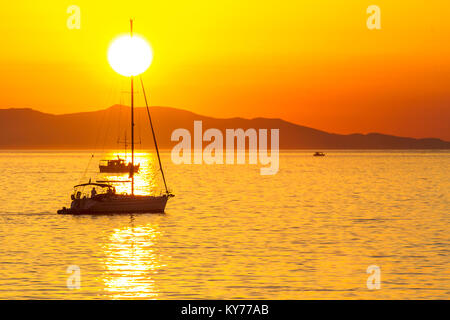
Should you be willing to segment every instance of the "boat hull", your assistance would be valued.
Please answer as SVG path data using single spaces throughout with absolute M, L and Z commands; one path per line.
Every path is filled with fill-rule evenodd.
M 109 197 L 111 198 L 89 199 L 80 199 L 73 202 L 71 208 L 64 208 L 58 211 L 59 214 L 119 214 L 142 213 L 164 213 L 167 201 L 170 196 L 166 195 L 158 196 L 126 196 L 128 195 L 120 196 Z
M 130 170 L 130 166 L 107 166 L 99 165 L 99 169 L 101 173 L 128 173 L 132 170 Z M 138 173 L 140 166 L 138 165 L 136 166 L 134 166 L 134 173 Z

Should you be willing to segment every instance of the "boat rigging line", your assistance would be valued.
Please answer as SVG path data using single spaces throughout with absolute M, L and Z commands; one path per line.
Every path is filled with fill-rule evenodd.
M 142 76 L 140 76 L 140 80 L 142 88 L 144 98 L 146 106 L 147 113 L 150 124 L 151 129 L 155 146 L 156 151 L 163 180 L 166 192 L 166 193 L 170 193 L 167 187 L 165 176 L 163 170 L 161 161 L 158 147 L 156 137 L 153 126 L 148 103 L 147 98 L 144 87 Z

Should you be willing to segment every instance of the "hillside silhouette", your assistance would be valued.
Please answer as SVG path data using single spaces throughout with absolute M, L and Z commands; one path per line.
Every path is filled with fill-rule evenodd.
M 119 148 L 118 139 L 123 140 L 126 133 L 129 142 L 130 132 L 129 133 L 130 122 L 129 107 L 116 105 L 107 109 L 91 112 L 56 115 L 44 113 L 30 109 L 0 109 L 0 149 L 84 149 Z M 167 107 L 151 107 L 151 113 L 159 144 L 162 149 L 171 149 L 177 142 L 170 141 L 172 131 L 178 128 L 188 129 L 193 136 L 193 120 L 201 120 L 203 124 L 203 131 L 209 128 L 219 128 L 225 136 L 225 129 L 249 128 L 262 129 L 280 128 L 280 149 L 436 149 L 450 149 L 450 142 L 435 138 L 419 139 L 393 136 L 377 133 L 344 135 L 331 133 L 295 124 L 279 119 L 261 118 L 247 119 L 239 118 L 219 119 L 200 115 L 184 110 Z M 152 148 L 153 144 L 145 107 L 135 108 L 136 140 L 143 143 L 139 148 Z

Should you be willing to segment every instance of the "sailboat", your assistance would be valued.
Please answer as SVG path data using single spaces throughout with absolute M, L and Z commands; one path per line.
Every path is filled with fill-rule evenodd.
M 163 213 L 165 209 L 168 199 L 174 196 L 168 189 L 162 166 L 155 133 L 153 126 L 143 82 L 141 77 L 141 84 L 147 109 L 147 113 L 152 133 L 160 169 L 165 187 L 165 192 L 157 196 L 147 195 L 135 195 L 134 190 L 134 176 L 135 170 L 130 169 L 134 167 L 134 94 L 134 76 L 130 76 L 131 84 L 131 164 L 129 172 L 131 187 L 131 194 L 117 194 L 112 181 L 102 181 L 92 182 L 92 181 L 74 186 L 74 191 L 71 197 L 72 200 L 70 208 L 63 207 L 62 209 L 58 210 L 58 214 L 105 214 L 128 213 Z M 133 36 L 133 22 L 131 19 L 131 36 Z M 85 192 L 86 188 L 89 191 Z

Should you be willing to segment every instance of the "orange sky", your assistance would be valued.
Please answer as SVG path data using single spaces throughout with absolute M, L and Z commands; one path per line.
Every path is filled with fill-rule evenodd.
M 355 0 L 261 1 L 88 1 L 82 0 L 60 1 L 20 1 L 4 2 L 0 11 L 0 30 L 2 37 L 0 60 L 1 107 L 29 107 L 46 112 L 61 113 L 95 110 L 129 100 L 121 90 L 127 90 L 128 82 L 109 67 L 106 57 L 108 45 L 117 35 L 128 31 L 130 17 L 135 18 L 135 31 L 147 39 L 154 51 L 153 64 L 143 76 L 151 91 L 151 104 L 176 107 L 215 117 L 275 117 L 337 133 L 376 132 L 417 137 L 439 137 L 450 141 L 450 22 L 447 17 L 450 7 L 450 2 L 439 0 L 418 1 Z M 368 30 L 366 8 L 374 3 L 381 8 L 381 30 Z M 81 30 L 69 30 L 66 25 L 68 6 L 74 4 L 81 8 Z

